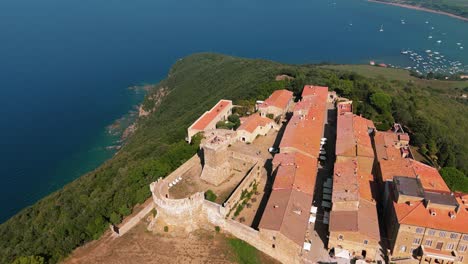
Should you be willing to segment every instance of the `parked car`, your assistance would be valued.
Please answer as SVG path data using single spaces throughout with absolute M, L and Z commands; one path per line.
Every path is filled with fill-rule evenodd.
M 319 153 L 322 155 L 326 155 L 326 151 L 321 149 Z
M 326 161 L 326 157 L 324 156 L 319 156 L 319 159 L 323 161 Z
M 279 153 L 279 149 L 274 147 L 270 147 L 268 150 L 268 152 L 272 154 L 276 154 Z
M 321 142 L 322 141 L 326 142 L 327 140 L 327 138 L 321 138 Z

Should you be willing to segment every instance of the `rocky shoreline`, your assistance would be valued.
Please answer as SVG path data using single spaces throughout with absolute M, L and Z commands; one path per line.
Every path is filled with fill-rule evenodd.
M 449 16 L 453 18 L 459 19 L 464 21 L 468 21 L 468 18 L 456 15 L 448 12 L 431 9 L 419 6 L 415 6 L 406 4 L 395 3 L 382 1 L 378 0 L 368 0 L 368 2 L 378 3 L 383 4 L 391 5 L 405 8 L 417 10 L 427 12 L 444 15 Z

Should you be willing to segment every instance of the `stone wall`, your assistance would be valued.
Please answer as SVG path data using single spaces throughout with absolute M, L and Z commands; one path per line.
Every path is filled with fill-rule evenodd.
M 261 166 L 257 161 L 252 167 L 250 171 L 244 178 L 242 181 L 228 199 L 224 204 L 225 209 L 229 212 L 230 211 L 238 204 L 241 198 L 242 192 L 245 190 L 249 192 L 253 189 L 254 184 L 259 182 L 260 178 L 262 177 L 262 173 L 263 171 Z
M 170 175 L 164 179 L 160 179 L 150 185 L 155 208 L 158 210 L 158 218 L 162 218 L 167 224 L 183 227 L 189 232 L 204 227 L 208 224 L 220 227 L 225 232 L 245 241 L 259 250 L 284 263 L 301 263 L 299 255 L 284 251 L 272 248 L 270 241 L 264 239 L 257 230 L 226 217 L 229 210 L 221 205 L 205 200 L 202 192 L 196 193 L 184 199 L 172 199 L 168 197 L 168 184 L 173 180 L 194 166 L 194 162 L 199 162 L 199 158 L 194 156 Z M 250 183 L 262 176 L 263 168 L 260 162 L 251 156 L 237 153 L 232 157 L 248 162 L 255 161 L 253 168 L 250 172 L 244 179 L 228 200 L 229 205 L 236 203 L 240 198 L 241 193 L 243 188 L 248 188 Z

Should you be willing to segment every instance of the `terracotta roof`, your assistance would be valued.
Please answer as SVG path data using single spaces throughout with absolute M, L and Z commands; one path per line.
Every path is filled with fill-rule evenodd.
M 396 203 L 394 196 L 392 203 L 399 223 L 404 224 L 429 228 L 464 233 L 468 233 L 468 209 L 467 204 L 463 202 L 460 194 L 455 194 L 458 203 L 460 207 L 454 218 L 450 218 L 450 214 L 455 212 L 451 210 L 446 210 L 439 208 L 434 208 L 432 207 L 426 208 L 423 200 L 419 201 Z M 435 212 L 435 216 L 430 214 Z
M 259 225 L 259 229 L 266 229 L 278 231 L 297 244 L 302 247 L 308 223 L 310 209 L 312 202 L 312 195 L 291 189 L 285 190 L 273 190 L 271 194 Z
M 357 232 L 376 240 L 380 240 L 380 235 L 378 221 L 376 205 L 373 203 L 363 200 L 359 202 L 359 211 L 332 211 L 330 214 L 329 230 L 332 232 Z
M 261 108 L 266 108 L 270 106 L 274 106 L 279 108 L 281 109 L 285 109 L 292 98 L 293 94 L 291 91 L 286 90 L 282 89 L 284 90 L 277 90 L 272 93 L 269 98 L 268 98 L 258 107 Z
M 446 184 L 442 177 L 436 169 L 432 167 L 415 160 L 411 160 L 411 164 L 415 172 L 418 176 L 421 181 L 422 185 L 425 190 L 433 190 L 450 192 L 450 190 Z
M 320 140 L 323 134 L 324 121 L 326 110 L 326 97 L 325 90 L 319 89 L 320 93 L 314 96 L 310 95 L 300 104 L 296 105 L 294 111 L 295 113 L 287 125 L 280 144 L 280 148 L 291 148 L 313 157 L 317 157 L 320 149 Z M 300 115 L 299 112 L 299 107 L 300 109 Z
M 314 193 L 317 170 L 317 160 L 300 153 L 281 153 L 274 156 L 273 164 L 279 165 L 276 174 L 273 186 L 273 190 L 294 189 L 311 195 Z
M 359 184 L 357 172 L 357 159 L 349 159 L 343 160 L 341 159 L 336 161 L 334 167 L 333 183 L 332 198 L 332 202 L 349 201 L 359 201 Z
M 260 116 L 259 114 L 254 114 L 242 120 L 243 121 L 242 123 L 237 130 L 244 130 L 251 133 L 254 132 L 255 129 L 260 126 L 266 126 L 274 121 L 268 118 Z
M 337 105 L 338 115 L 341 115 L 345 113 L 352 113 L 352 102 L 350 101 L 346 101 L 344 102 L 338 102 Z
M 305 98 L 309 96 L 318 96 L 321 101 L 326 101 L 328 96 L 328 87 L 320 86 L 309 85 L 305 85 L 302 92 L 302 98 Z
M 202 131 L 218 116 L 220 112 L 227 108 L 230 105 L 232 105 L 232 101 L 222 99 L 211 109 L 203 114 L 201 118 L 200 118 L 193 124 L 192 124 L 191 128 L 194 129 Z
M 398 176 L 403 176 L 414 177 L 418 176 L 424 189 L 429 190 L 450 191 L 444 180 L 436 169 L 420 162 L 409 158 L 403 158 L 399 149 L 396 145 L 398 141 L 398 134 L 391 132 L 376 132 L 374 139 L 379 164 L 383 181 L 393 181 L 393 177 Z
M 368 132 L 369 128 L 375 128 L 374 124 L 369 120 L 351 113 L 345 113 L 341 115 L 338 115 L 337 122 L 337 130 L 336 149 L 335 151 L 337 156 L 348 156 L 352 157 L 357 156 L 370 157 L 374 157 L 374 154 L 370 137 Z

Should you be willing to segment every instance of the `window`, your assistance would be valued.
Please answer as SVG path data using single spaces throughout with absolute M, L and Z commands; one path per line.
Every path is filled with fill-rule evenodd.
M 428 235 L 433 236 L 435 235 L 435 230 L 429 230 L 428 233 Z
M 446 247 L 447 250 L 453 250 L 454 248 L 454 244 L 452 243 L 448 243 Z
M 421 238 L 414 238 L 413 240 L 413 244 L 418 244 L 418 246 L 421 242 Z
M 459 248 L 460 253 L 461 252 L 465 252 L 467 248 L 467 245 L 460 245 Z
M 468 235 L 464 235 L 463 238 L 464 241 L 468 241 Z
M 338 240 L 343 240 L 344 239 L 343 235 L 339 235 L 338 238 Z
M 276 237 L 275 236 L 271 237 L 274 239 L 272 240 L 276 240 Z
M 363 242 L 366 246 L 368 244 L 368 240 L 364 240 Z
M 458 259 L 459 262 L 463 262 L 464 256 L 459 256 Z
M 454 233 L 451 233 L 450 238 L 453 239 L 457 239 L 458 238 L 458 234 Z
M 424 232 L 424 229 L 419 227 L 417 228 L 416 229 L 416 233 L 420 234 Z
M 432 246 L 432 240 L 426 240 L 424 244 L 426 246 Z
M 406 246 L 401 246 L 400 248 L 400 252 L 406 252 Z
M 446 232 L 442 231 L 440 233 L 439 231 L 439 236 L 442 237 L 446 237 Z

